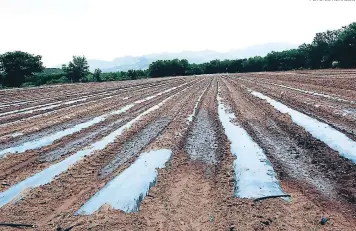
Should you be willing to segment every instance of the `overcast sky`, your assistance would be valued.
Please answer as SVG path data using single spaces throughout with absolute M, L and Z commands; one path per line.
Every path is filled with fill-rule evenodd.
M 13 50 L 20 50 L 42 55 L 44 64 L 48 66 L 56 65 L 69 61 L 73 55 L 84 55 L 90 59 L 97 59 L 110 60 L 116 57 L 128 55 L 138 55 L 162 52 L 178 52 L 184 50 L 201 50 L 208 49 L 222 51 L 254 45 L 272 42 L 283 42 L 298 44 L 311 41 L 315 33 L 324 31 L 328 29 L 337 29 L 356 20 L 356 2 L 315 2 L 308 0 L 180 0 L 173 1 L 169 0 L 0 0 L 0 17 L 1 23 L 0 46 L 0 53 Z

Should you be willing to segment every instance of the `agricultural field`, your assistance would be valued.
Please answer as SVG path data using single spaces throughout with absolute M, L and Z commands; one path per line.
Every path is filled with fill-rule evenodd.
M 304 70 L 302 71 L 204 75 L 150 79 L 116 82 L 56 85 L 36 88 L 0 90 L 0 223 L 23 224 L 34 225 L 36 230 L 116 230 L 356 230 L 356 70 Z M 0 226 L 0 230 L 19 230 L 12 227 Z

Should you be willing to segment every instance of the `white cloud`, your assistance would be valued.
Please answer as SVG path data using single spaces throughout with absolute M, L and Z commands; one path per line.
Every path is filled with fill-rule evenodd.
M 19 49 L 42 55 L 45 64 L 50 66 L 66 62 L 74 55 L 85 55 L 89 58 L 104 59 L 109 60 L 115 57 L 126 55 L 139 55 L 156 52 L 171 51 L 211 49 L 221 51 L 253 45 L 271 42 L 286 42 L 298 44 L 311 41 L 315 33 L 329 29 L 335 29 L 356 20 L 354 12 L 356 2 L 315 2 L 307 0 L 224 0 L 215 1 L 185 0 L 175 1 L 165 0 L 28 0 L 0 0 L 0 7 L 1 32 L 0 40 L 0 52 Z

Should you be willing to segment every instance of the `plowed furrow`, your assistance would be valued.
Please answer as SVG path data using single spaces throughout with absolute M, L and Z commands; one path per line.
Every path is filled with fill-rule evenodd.
M 11 112 L 1 113 L 5 116 L 0 116 L 0 121 L 2 124 L 11 123 L 12 121 L 16 121 L 24 119 L 31 117 L 42 116 L 43 114 L 48 115 L 53 111 L 56 112 L 59 110 L 63 111 L 67 108 L 74 108 L 78 110 L 81 109 L 76 107 L 79 106 L 82 108 L 88 108 L 98 106 L 96 105 L 106 106 L 108 102 L 112 101 L 116 99 L 122 99 L 128 97 L 128 95 L 132 95 L 136 92 L 148 91 L 152 90 L 149 88 L 139 88 L 135 89 L 127 89 L 123 91 L 113 93 L 109 95 L 109 98 L 102 96 L 97 97 L 99 98 L 94 98 L 86 102 L 76 101 L 77 105 L 70 106 L 70 104 L 60 103 L 61 104 L 49 103 L 52 105 L 43 107 L 41 111 L 37 106 L 34 110 L 31 106 L 29 110 L 21 110 L 18 113 L 6 115 Z M 153 89 L 157 89 L 161 87 L 164 88 L 169 85 L 163 84 L 162 86 L 158 85 L 153 87 Z M 175 84 L 177 83 L 173 83 L 173 85 Z
M 145 96 L 149 96 L 154 94 L 168 89 L 175 86 L 170 85 L 165 88 L 156 88 L 149 91 L 142 90 L 137 92 L 126 93 L 126 94 L 110 99 L 103 103 L 95 103 L 90 106 L 72 107 L 67 110 L 61 110 L 54 114 L 37 117 L 30 121 L 24 121 L 20 124 L 16 123 L 5 127 L 1 130 L 3 134 L 12 134 L 15 132 L 20 132 L 23 134 L 29 134 L 29 136 L 36 136 L 35 132 L 39 132 L 48 133 L 60 129 L 64 126 L 61 124 L 70 123 L 68 124 L 79 123 L 86 119 L 88 120 L 94 117 L 108 112 L 113 110 L 124 103 L 129 103 L 134 101 L 140 99 Z M 2 142 L 5 143 L 16 142 L 16 140 L 26 140 L 26 137 L 23 138 L 19 137 L 14 138 L 10 136 L 3 138 Z M 57 129 L 55 125 L 59 127 Z
M 253 82 L 242 80 L 237 80 L 245 85 L 251 89 L 255 90 L 264 94 L 272 96 L 275 99 L 285 104 L 306 114 L 316 118 L 331 125 L 337 129 L 348 134 L 351 139 L 356 140 L 356 114 L 351 113 L 347 113 L 348 111 L 352 112 L 354 107 L 356 111 L 356 105 L 345 102 L 340 102 L 330 99 L 309 94 L 305 94 L 291 90 L 268 84 L 258 82 L 254 81 Z
M 110 145 L 92 157 L 86 158 L 81 162 L 77 164 L 71 169 L 66 173 L 61 175 L 62 180 L 57 180 L 53 181 L 50 185 L 56 185 L 58 183 L 64 187 L 73 188 L 73 190 L 80 190 L 81 188 L 85 191 L 89 190 L 88 193 L 94 189 L 88 185 L 97 185 L 96 187 L 100 186 L 104 181 L 92 181 L 96 178 L 95 175 L 103 167 L 104 160 L 108 159 L 111 156 L 115 156 L 116 151 L 120 144 L 134 135 L 151 121 L 158 117 L 157 116 L 166 111 L 170 109 L 167 109 L 175 104 L 169 104 L 167 101 L 163 106 L 153 113 L 147 114 L 144 119 L 136 124 L 121 136 L 120 140 L 116 141 L 119 143 L 114 143 Z M 58 207 L 58 203 L 63 199 L 64 203 L 66 198 L 71 195 L 63 195 L 62 192 L 63 188 L 59 190 L 58 186 L 46 188 L 54 191 L 50 195 L 50 197 L 46 196 L 40 197 L 45 198 L 49 201 L 45 204 L 48 209 L 43 208 L 42 212 L 49 214 L 48 210 L 51 206 Z M 31 194 L 23 205 L 26 206 L 26 202 L 33 203 L 33 194 L 40 193 L 46 193 L 42 189 L 47 186 L 43 186 L 40 190 L 32 190 L 35 191 Z M 83 177 L 79 182 L 73 183 L 75 182 L 70 183 L 66 181 L 71 181 L 72 177 L 67 177 L 73 175 L 77 176 L 85 174 L 85 181 Z M 178 99 L 183 95 L 179 93 L 169 100 L 173 103 L 175 99 Z M 74 189 L 72 185 L 77 185 Z M 95 172 L 91 170 L 96 169 Z M 53 198 L 53 204 L 51 201 Z M 101 166 L 101 168 L 97 167 Z
M 88 88 L 84 87 L 83 84 L 71 84 L 56 86 L 61 88 L 60 92 L 54 87 L 43 87 L 21 90 L 12 89 L 13 94 L 11 95 L 10 91 L 6 91 L 7 98 L 5 98 L 6 102 L 3 101 L 3 104 L 8 104 L 12 106 L 27 104 L 31 104 L 42 103 L 49 101 L 55 101 L 68 99 L 68 97 L 84 97 L 95 94 L 102 94 L 106 92 L 117 90 L 122 90 L 140 87 L 151 86 L 153 81 L 155 84 L 166 83 L 170 82 L 181 81 L 182 80 L 178 78 L 167 81 L 157 80 L 149 80 L 137 81 L 116 82 L 95 84 L 85 84 Z M 10 100 L 10 98 L 15 97 L 12 105 Z M 54 90 L 47 91 L 52 88 Z M 2 93 L 0 90 L 0 96 Z
M 318 85 L 313 85 L 301 82 L 296 82 L 295 79 L 286 79 L 282 78 L 278 79 L 268 78 L 251 78 L 247 77 L 247 79 L 253 80 L 255 81 L 259 81 L 270 84 L 277 85 L 298 89 L 302 91 L 307 91 L 311 93 L 315 93 L 325 97 L 329 97 L 340 102 L 344 101 L 345 102 L 350 101 L 348 102 L 352 102 L 355 98 L 356 96 L 356 92 L 355 89 L 349 90 L 347 90 L 341 89 L 335 86 L 331 87 L 325 87 Z
M 303 129 L 295 125 L 288 116 L 283 115 L 278 112 L 272 107 L 256 98 L 256 99 L 244 88 L 232 81 L 226 80 L 226 90 L 231 96 L 235 110 L 238 116 L 237 120 L 264 149 L 278 172 L 283 181 L 291 179 L 299 184 L 310 186 L 318 191 L 319 196 L 324 196 L 338 207 L 342 207 L 337 203 L 342 201 L 350 206 L 353 204 L 354 198 L 353 186 L 354 182 L 355 166 L 352 162 L 341 157 L 339 153 L 333 150 L 320 141 L 315 139 Z M 315 200 L 315 194 L 311 193 L 310 197 Z M 330 207 L 331 210 L 336 208 Z M 325 206 L 328 206 L 326 202 Z
M 73 101 L 81 102 L 84 101 L 92 101 L 98 99 L 104 99 L 115 95 L 124 93 L 130 91 L 130 92 L 144 89 L 148 90 L 153 87 L 163 87 L 166 85 L 178 83 L 182 84 L 182 81 L 167 81 L 166 83 L 156 84 L 150 84 L 138 85 L 121 89 L 115 89 L 115 88 L 107 90 L 102 91 L 98 93 L 92 92 L 78 96 L 74 94 L 69 95 L 64 98 L 59 98 L 39 99 L 39 101 L 30 101 L 30 103 L 22 103 L 17 106 L 9 108 L 10 107 L 4 108 L 0 108 L 0 116 L 8 114 L 22 113 L 25 114 L 32 114 L 31 109 L 38 110 L 48 105 L 59 104 L 61 105 L 54 105 L 57 107 L 69 105 Z
M 356 225 L 356 169 L 353 150 L 356 132 L 354 107 L 356 70 L 303 70 L 283 72 L 265 72 L 155 78 L 116 82 L 66 84 L 33 88 L 0 90 L 0 222 L 34 224 L 39 231 L 62 230 L 71 227 L 75 230 L 325 230 L 353 230 Z M 323 226 L 320 222 L 322 217 L 329 219 Z M 14 230 L 2 225 L 0 230 Z
M 6 186 L 12 185 L 17 182 L 24 179 L 31 174 L 38 172 L 48 166 L 54 161 L 59 161 L 87 144 L 92 143 L 96 140 L 98 140 L 124 124 L 144 111 L 156 104 L 156 102 L 167 98 L 171 94 L 179 93 L 180 90 L 187 87 L 191 87 L 191 85 L 187 85 L 173 90 L 168 94 L 160 96 L 146 102 L 138 104 L 138 105 L 127 112 L 119 115 L 115 115 L 105 121 L 65 137 L 56 141 L 52 144 L 39 149 L 29 150 L 21 154 L 13 154 L 6 158 L 0 159 L 0 166 L 4 171 L 0 174 L 0 179 L 4 179 L 10 184 Z M 66 146 L 70 144 L 75 146 Z

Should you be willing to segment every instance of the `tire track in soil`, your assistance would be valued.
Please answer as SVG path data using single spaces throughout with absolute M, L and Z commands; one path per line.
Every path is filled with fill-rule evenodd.
M 139 104 L 125 113 L 119 115 L 113 116 L 105 121 L 88 128 L 62 138 L 56 141 L 52 144 L 39 149 L 29 150 L 24 153 L 10 155 L 6 158 L 0 159 L 0 165 L 3 170 L 0 174 L 0 180 L 6 181 L 7 185 L 0 185 L 0 192 L 8 188 L 12 185 L 42 170 L 47 167 L 64 159 L 87 145 L 100 139 L 121 126 L 144 111 L 156 104 L 155 102 L 160 101 L 170 96 L 169 94 L 164 94 L 144 103 Z M 169 93 L 172 94 L 179 92 L 182 87 L 170 91 Z M 197 83 L 194 82 L 183 87 L 192 86 Z M 78 147 L 68 146 L 72 144 L 80 146 Z M 103 131 L 99 133 L 98 128 Z
M 65 209 L 65 211 L 57 211 L 63 215 L 73 215 L 76 210 L 79 209 L 80 205 L 84 202 L 100 188 L 110 179 L 101 180 L 96 177 L 99 171 L 104 167 L 106 162 L 115 156 L 122 145 L 135 135 L 152 121 L 156 119 L 159 115 L 163 116 L 168 114 L 169 109 L 176 105 L 169 103 L 179 99 L 184 92 L 179 92 L 154 113 L 149 114 L 123 134 L 120 139 L 109 145 L 103 150 L 93 155 L 86 158 L 66 172 L 60 175 L 59 178 L 46 185 L 40 187 L 31 191 L 31 194 L 26 197 L 19 205 L 9 204 L 0 209 L 0 214 L 0 219 L 13 220 L 18 220 L 38 223 L 37 218 L 42 216 L 47 217 L 51 215 L 58 208 Z M 129 162 L 116 171 L 115 175 L 124 169 L 129 166 Z M 34 205 L 41 203 L 41 209 L 35 207 Z M 22 216 L 13 216 L 13 215 L 21 212 Z M 63 204 L 70 205 L 69 208 Z M 190 87 L 191 91 L 193 91 L 193 87 Z M 181 106 L 185 106 L 181 101 Z M 26 211 L 25 215 L 22 211 Z
M 353 177 L 356 171 L 355 166 L 323 143 L 315 139 L 303 129 L 295 125 L 288 116 L 283 115 L 263 102 L 255 98 L 231 79 L 224 79 L 224 94 L 228 95 L 229 100 L 236 115 L 239 124 L 244 127 L 257 143 L 263 148 L 278 174 L 281 179 L 281 183 L 286 192 L 292 194 L 293 201 L 295 200 L 313 204 L 314 209 L 313 213 L 325 213 L 340 218 L 335 225 L 346 228 L 344 230 L 350 230 L 351 224 L 355 224 L 354 214 L 355 209 L 354 204 L 354 193 L 355 177 Z M 293 214 L 298 214 L 298 212 L 293 211 Z M 305 197 L 302 201 L 299 197 Z M 297 197 L 293 194 L 299 194 Z M 300 210 L 305 212 L 305 209 Z

